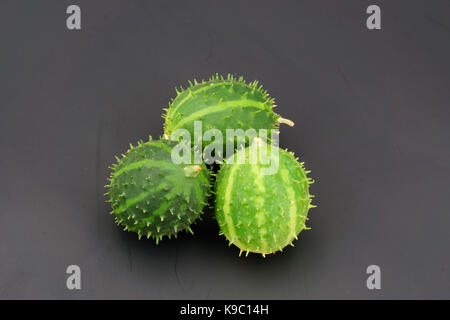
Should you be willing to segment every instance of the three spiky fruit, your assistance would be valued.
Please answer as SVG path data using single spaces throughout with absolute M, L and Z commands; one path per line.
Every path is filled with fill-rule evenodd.
M 164 236 L 170 237 L 185 229 L 191 233 L 190 225 L 199 218 L 206 203 L 210 190 L 210 174 L 205 165 L 175 164 L 171 158 L 172 149 L 177 143 L 166 140 L 153 140 L 146 142 L 139 142 L 136 147 L 131 146 L 127 153 L 121 159 L 117 158 L 117 164 L 113 165 L 110 181 L 108 194 L 113 209 L 111 213 L 115 216 L 116 223 L 125 227 L 124 230 L 136 232 L 140 239 L 143 235 L 148 238 L 153 238 L 158 242 Z
M 307 229 L 306 224 L 308 210 L 312 207 L 311 202 L 312 197 L 309 193 L 309 185 L 313 181 L 306 176 L 308 172 L 303 168 L 303 164 L 298 162 L 293 154 L 274 146 L 271 148 L 258 138 L 253 141 L 251 146 L 239 151 L 223 164 L 216 178 L 216 200 L 215 213 L 222 234 L 233 244 L 240 248 L 240 254 L 244 251 L 258 253 L 264 256 L 282 249 L 293 242 L 301 231 Z
M 285 123 L 293 127 L 293 122 L 281 117 L 272 110 L 275 106 L 274 101 L 257 81 L 247 84 L 242 77 L 236 78 L 229 74 L 227 78 L 217 75 L 208 81 L 196 82 L 189 82 L 190 86 L 185 89 L 177 90 L 177 97 L 170 103 L 165 115 L 164 134 L 169 137 L 178 129 L 185 129 L 189 131 L 191 137 L 194 138 L 194 121 L 202 121 L 202 130 L 216 129 L 220 131 L 224 140 L 230 138 L 226 133 L 226 129 L 241 129 L 245 131 L 253 128 L 258 134 L 259 128 L 269 131 L 267 136 L 270 140 L 270 130 L 278 128 L 280 123 Z
M 227 146 L 230 138 L 235 142 L 235 136 L 227 136 L 228 129 L 245 131 L 247 148 L 239 150 L 221 166 L 216 178 L 216 197 L 215 214 L 222 234 L 242 252 L 253 252 L 265 255 L 279 251 L 293 242 L 301 231 L 305 229 L 308 211 L 312 207 L 309 186 L 312 182 L 304 168 L 291 153 L 269 145 L 257 137 L 249 147 L 252 140 L 247 134 L 249 129 L 255 130 L 257 136 L 263 137 L 260 129 L 266 129 L 265 139 L 270 142 L 273 137 L 270 129 L 277 129 L 282 122 L 293 127 L 293 122 L 273 113 L 274 101 L 257 81 L 247 84 L 242 78 L 236 78 L 230 75 L 226 78 L 217 75 L 206 81 L 190 83 L 189 88 L 177 92 L 177 96 L 165 111 L 164 135 L 167 140 L 149 141 L 132 148 L 113 166 L 108 193 L 116 223 L 125 227 L 124 230 L 135 232 L 141 237 L 153 238 L 158 242 L 164 236 L 170 237 L 183 229 L 192 232 L 189 226 L 200 217 L 210 192 L 210 173 L 204 164 L 196 165 L 175 164 L 172 160 L 171 153 L 177 143 L 168 140 L 177 130 L 184 129 L 190 133 L 195 151 L 197 147 L 195 126 L 200 120 L 203 131 L 214 129 L 218 130 Z M 250 161 L 256 152 L 256 162 Z M 271 166 L 276 162 L 276 170 Z

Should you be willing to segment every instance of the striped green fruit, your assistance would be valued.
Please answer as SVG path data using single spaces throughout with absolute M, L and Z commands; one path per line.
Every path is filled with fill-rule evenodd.
M 154 140 L 150 138 L 148 142 L 139 142 L 136 148 L 132 146 L 122 158 L 116 157 L 117 163 L 111 167 L 112 171 L 107 194 L 112 206 L 112 212 L 118 225 L 124 226 L 124 230 L 131 231 L 138 234 L 139 239 L 143 236 L 155 239 L 157 243 L 164 236 L 171 236 L 184 229 L 192 233 L 190 226 L 199 218 L 206 203 L 210 190 L 210 174 L 205 165 L 176 164 L 172 162 L 171 153 L 176 143 L 165 140 Z
M 258 133 L 259 129 L 267 129 L 270 138 L 270 129 L 278 129 L 280 122 L 293 126 L 293 122 L 281 117 L 272 110 L 276 106 L 273 99 L 256 81 L 247 84 L 242 77 L 236 78 L 229 74 L 227 78 L 217 75 L 206 81 L 189 83 L 189 88 L 177 90 L 177 97 L 169 104 L 169 108 L 164 109 L 166 113 L 162 116 L 165 120 L 164 129 L 165 136 L 169 137 L 178 129 L 185 129 L 189 131 L 191 137 L 194 142 L 194 121 L 202 121 L 202 130 L 219 129 L 225 141 L 226 135 L 226 129 L 241 129 L 245 131 L 252 128 Z
M 234 244 L 241 250 L 240 254 L 245 251 L 248 256 L 249 252 L 259 253 L 264 256 L 282 249 L 293 242 L 302 230 L 309 229 L 305 226 L 308 210 L 313 207 L 308 185 L 314 181 L 306 176 L 310 172 L 304 170 L 303 163 L 299 163 L 292 153 L 275 147 L 265 155 L 259 151 L 268 146 L 257 137 L 257 161 L 251 162 L 250 150 L 255 144 L 243 150 L 245 157 L 244 163 L 238 163 L 237 159 L 239 152 L 225 162 L 218 173 L 216 179 L 216 199 L 215 214 L 222 234 L 228 239 L 230 245 Z M 273 174 L 265 174 L 265 170 L 269 167 L 268 160 L 273 164 L 278 159 L 278 170 Z M 234 159 L 232 165 L 230 159 Z

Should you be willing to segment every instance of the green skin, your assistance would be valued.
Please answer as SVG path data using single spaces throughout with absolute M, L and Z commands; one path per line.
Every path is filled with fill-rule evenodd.
M 258 129 L 267 129 L 270 139 L 270 129 L 277 129 L 280 123 L 285 123 L 292 126 L 293 122 L 282 118 L 272 110 L 274 106 L 274 99 L 270 98 L 266 90 L 259 86 L 257 81 L 246 84 L 242 77 L 237 79 L 230 75 L 226 79 L 218 76 L 213 77 L 208 81 L 190 83 L 190 87 L 177 92 L 177 97 L 170 103 L 165 115 L 164 131 L 166 136 L 170 137 L 175 130 L 182 128 L 188 130 L 194 140 L 194 121 L 203 121 L 203 132 L 210 129 L 217 129 L 221 131 L 223 137 L 226 138 L 226 129 L 255 129 L 258 134 Z M 211 142 L 204 142 L 204 146 Z
M 216 177 L 216 199 L 215 214 L 222 234 L 229 240 L 230 245 L 234 244 L 241 250 L 240 255 L 243 251 L 258 253 L 265 255 L 278 251 L 289 245 L 293 246 L 292 242 L 302 230 L 307 229 L 306 224 L 308 210 L 313 207 L 310 202 L 312 197 L 309 193 L 309 185 L 313 181 L 307 177 L 308 171 L 304 171 L 303 164 L 298 162 L 292 153 L 279 149 L 279 169 L 274 175 L 262 175 L 262 169 L 266 166 L 259 161 L 255 164 L 245 163 L 224 164 Z M 244 149 L 248 158 L 249 148 Z
M 174 164 L 171 159 L 171 150 L 176 143 L 165 140 L 154 141 L 150 139 L 147 143 L 140 142 L 136 147 L 131 146 L 131 148 L 112 168 L 109 190 L 105 195 L 109 195 L 113 214 L 118 225 L 124 226 L 124 230 L 136 232 L 140 239 L 143 235 L 148 238 L 152 237 L 158 242 L 164 236 L 170 237 L 185 229 L 192 233 L 189 226 L 199 218 L 206 203 L 210 190 L 210 174 L 205 165 L 196 165 Z

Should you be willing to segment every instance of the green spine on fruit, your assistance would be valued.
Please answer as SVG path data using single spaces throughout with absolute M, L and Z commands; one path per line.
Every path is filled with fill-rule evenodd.
M 246 83 L 242 77 L 236 78 L 230 74 L 226 78 L 216 75 L 206 81 L 196 82 L 189 82 L 189 87 L 185 89 L 176 89 L 177 95 L 165 110 L 163 117 L 165 120 L 164 133 L 169 138 L 176 129 L 187 129 L 193 139 L 194 135 L 194 121 L 203 121 L 202 130 L 219 129 L 225 139 L 227 129 L 240 129 L 244 130 L 253 129 L 258 133 L 259 129 L 267 129 L 270 139 L 270 129 L 278 129 L 280 122 L 293 126 L 293 122 L 281 117 L 272 110 L 276 106 L 273 100 L 257 81 Z
M 309 192 L 309 185 L 314 181 L 306 176 L 310 172 L 305 170 L 302 163 L 298 162 L 293 153 L 274 147 L 277 152 L 270 152 L 265 156 L 260 152 L 261 148 L 269 146 L 257 138 L 258 161 L 250 163 L 249 158 L 250 150 L 255 144 L 240 151 L 233 156 L 234 164 L 228 159 L 222 166 L 216 177 L 216 195 L 215 214 L 222 234 L 228 239 L 230 245 L 234 244 L 241 250 L 240 254 L 245 251 L 247 255 L 250 251 L 264 255 L 280 251 L 289 244 L 293 246 L 293 242 L 302 230 L 309 229 L 305 226 L 308 210 L 313 207 L 311 203 L 312 197 Z M 278 170 L 272 175 L 264 174 L 263 169 L 267 169 L 270 165 L 262 163 L 279 158 Z M 245 163 L 237 163 L 239 152 L 245 152 Z
M 164 236 L 170 237 L 183 229 L 192 233 L 190 225 L 199 219 L 210 192 L 210 173 L 204 164 L 199 165 L 185 164 L 176 164 L 172 161 L 171 152 L 176 143 L 168 140 L 154 140 L 150 138 L 148 142 L 139 142 L 137 146 L 130 145 L 130 149 L 121 158 L 116 157 L 117 163 L 110 167 L 112 171 L 109 184 L 105 187 L 109 189 L 105 195 L 109 196 L 109 200 L 116 223 L 123 226 L 125 230 L 137 233 L 139 238 L 143 237 L 152 238 L 158 242 Z

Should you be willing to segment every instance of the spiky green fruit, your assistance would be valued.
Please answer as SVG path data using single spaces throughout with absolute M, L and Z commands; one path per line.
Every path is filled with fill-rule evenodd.
M 227 136 L 226 129 L 243 130 L 254 129 L 258 135 L 261 128 L 267 130 L 267 135 L 270 139 L 270 130 L 278 128 L 280 123 L 285 123 L 293 127 L 293 122 L 281 117 L 272 110 L 275 106 L 274 101 L 257 81 L 247 84 L 242 77 L 236 78 L 229 74 L 227 78 L 216 75 L 207 81 L 189 82 L 189 88 L 177 90 L 177 96 L 169 105 L 163 118 L 165 118 L 164 131 L 165 135 L 169 137 L 178 129 L 185 129 L 189 131 L 191 138 L 194 143 L 194 121 L 201 121 L 203 133 L 210 129 L 219 129 L 224 141 L 234 138 Z M 210 143 L 203 141 L 203 146 Z
M 210 174 L 205 165 L 176 164 L 172 161 L 171 152 L 176 143 L 166 140 L 153 140 L 146 142 L 139 142 L 136 148 L 132 146 L 122 158 L 117 158 L 117 163 L 111 167 L 112 171 L 107 193 L 113 209 L 111 213 L 115 216 L 116 223 L 123 226 L 125 230 L 136 232 L 140 239 L 143 235 L 148 238 L 152 237 L 158 242 L 164 236 L 170 237 L 185 229 L 191 233 L 190 225 L 200 217 L 203 208 L 207 202 L 207 198 L 210 192 Z
M 240 254 L 245 251 L 259 253 L 264 256 L 282 249 L 293 242 L 301 231 L 307 229 L 306 224 L 308 210 L 312 207 L 309 186 L 313 181 L 307 177 L 307 172 L 303 167 L 303 163 L 299 163 L 292 153 L 275 147 L 265 154 L 261 151 L 268 146 L 259 139 L 256 139 L 251 146 L 239 152 L 225 162 L 218 173 L 216 179 L 216 197 L 215 214 L 222 234 L 229 240 L 230 245 L 234 244 L 241 250 Z M 252 149 L 257 151 L 257 161 L 252 161 Z M 239 163 L 240 154 L 245 159 L 243 163 Z

